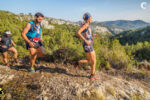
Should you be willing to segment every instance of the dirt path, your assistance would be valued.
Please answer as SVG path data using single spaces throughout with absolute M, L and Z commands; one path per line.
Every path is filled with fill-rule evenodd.
M 6 67 L 7 66 L 0 66 L 0 85 L 3 90 L 5 94 L 5 95 L 4 99 L 9 100 L 7 99 L 16 100 L 48 100 L 98 100 L 96 99 L 103 100 L 131 100 L 129 99 L 137 100 L 133 98 L 141 98 L 144 100 L 149 100 L 150 98 L 150 92 L 149 83 L 141 80 L 131 79 L 124 79 L 124 77 L 117 75 L 115 76 L 107 73 L 101 72 L 96 72 L 96 73 L 100 78 L 100 80 L 96 80 L 94 81 L 89 79 L 88 77 L 90 74 L 90 70 L 82 70 L 84 69 L 75 70 L 72 65 L 67 65 L 48 63 L 43 63 L 45 64 L 38 65 L 36 68 L 36 73 L 32 74 L 27 72 L 28 66 L 12 66 L 11 69 Z

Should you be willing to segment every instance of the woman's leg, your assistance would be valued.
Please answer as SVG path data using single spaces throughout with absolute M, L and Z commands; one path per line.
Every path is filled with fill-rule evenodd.
M 3 59 L 5 64 L 8 64 L 7 57 L 7 52 L 4 52 L 3 55 Z
M 90 55 L 90 53 L 86 53 L 86 55 L 87 59 L 83 59 L 76 62 L 74 67 L 76 68 L 74 69 L 77 69 L 79 65 L 79 64 L 83 63 L 87 63 L 91 62 Z
M 96 76 L 95 75 L 96 62 L 96 56 L 95 51 L 94 51 L 90 53 L 91 63 L 91 74 L 89 78 L 92 79 L 99 80 L 100 78 Z
M 83 59 L 78 61 L 79 65 L 81 63 L 87 63 L 91 62 L 90 55 L 90 53 L 86 53 L 86 55 L 87 59 Z
M 17 50 L 13 47 L 12 47 L 7 50 L 13 52 L 14 59 L 17 60 L 17 56 L 18 56 Z
M 87 53 L 86 54 L 87 59 L 83 59 L 76 62 L 74 67 L 76 68 L 80 65 L 78 64 L 85 63 L 89 63 L 90 61 L 90 55 L 91 54 Z
M 91 65 L 91 74 L 94 75 L 95 73 L 96 62 L 96 58 L 95 51 L 94 51 L 90 53 Z

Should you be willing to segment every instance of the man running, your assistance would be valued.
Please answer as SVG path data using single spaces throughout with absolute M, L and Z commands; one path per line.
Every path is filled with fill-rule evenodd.
M 11 33 L 11 32 L 7 30 L 3 33 L 5 34 L 1 37 L 0 38 L 0 53 L 2 53 L 3 57 L 3 58 L 5 65 L 9 67 L 10 65 L 7 60 L 7 57 L 8 51 L 13 52 L 15 62 L 18 63 L 19 63 L 19 60 L 17 58 L 18 54 L 16 49 L 13 47 L 16 47 L 16 45 L 12 39 L 11 41 L 11 35 L 10 37 Z M 12 45 L 14 46 L 11 46 Z
M 93 48 L 93 38 L 90 26 L 89 26 L 92 21 L 92 15 L 91 17 L 90 13 L 85 13 L 83 17 L 84 21 L 78 31 L 77 34 L 83 41 L 83 47 L 87 57 L 87 59 L 81 60 L 77 62 L 76 61 L 75 68 L 77 68 L 80 63 L 89 63 L 90 61 L 91 65 L 91 74 L 89 78 L 92 79 L 100 79 L 96 77 L 95 74 L 96 58 L 95 52 Z
M 31 57 L 30 62 L 30 67 L 29 72 L 30 72 L 34 73 L 35 71 L 34 67 L 35 61 L 37 57 L 41 57 L 43 56 L 45 52 L 42 44 L 43 40 L 42 39 L 42 30 L 41 23 L 44 17 L 44 15 L 40 13 L 36 13 L 33 21 L 31 21 L 28 23 L 27 24 L 23 31 L 22 32 L 22 36 L 25 41 L 26 41 L 26 45 L 27 49 L 29 49 Z

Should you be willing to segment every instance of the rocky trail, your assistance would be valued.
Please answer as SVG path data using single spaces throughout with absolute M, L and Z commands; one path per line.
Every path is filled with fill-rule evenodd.
M 4 93 L 0 95 L 1 100 L 150 100 L 150 78 L 149 73 L 141 75 L 141 72 L 136 71 L 138 70 L 133 70 L 132 73 L 122 73 L 124 72 L 119 70 L 103 71 L 97 71 L 96 73 L 100 78 L 100 80 L 91 80 L 87 77 L 90 75 L 90 71 L 87 66 L 87 69 L 82 69 L 75 70 L 72 65 L 68 64 L 68 65 L 49 63 L 43 62 L 43 63 L 36 66 L 36 72 L 34 73 L 28 73 L 27 68 L 28 70 L 28 66 L 22 65 L 18 65 L 12 66 L 9 68 L 5 66 L 0 65 L 0 87 Z

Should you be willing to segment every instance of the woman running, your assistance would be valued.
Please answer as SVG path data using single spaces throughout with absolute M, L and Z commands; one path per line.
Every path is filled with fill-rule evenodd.
M 91 65 L 91 74 L 89 78 L 92 79 L 97 79 L 95 80 L 100 79 L 96 77 L 95 74 L 96 58 L 95 52 L 93 48 L 93 37 L 90 26 L 89 26 L 92 21 L 92 17 L 90 13 L 85 13 L 83 17 L 84 21 L 78 31 L 77 34 L 83 41 L 83 47 L 87 57 L 87 59 L 81 60 L 77 62 L 76 61 L 75 68 L 77 68 L 80 63 L 89 63 L 90 61 Z
M 17 51 L 15 47 L 16 47 L 16 45 L 12 39 L 11 38 L 11 32 L 8 30 L 7 30 L 3 33 L 5 34 L 1 37 L 0 38 L 0 53 L 2 53 L 4 62 L 6 66 L 10 67 L 10 64 L 9 64 L 7 59 L 8 51 L 13 52 L 14 59 L 16 63 L 20 63 L 20 60 L 19 62 L 17 55 L 18 57 L 18 55 Z

